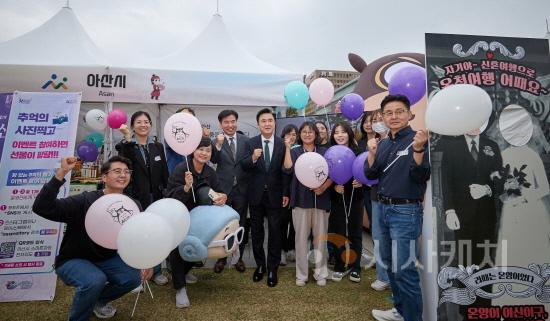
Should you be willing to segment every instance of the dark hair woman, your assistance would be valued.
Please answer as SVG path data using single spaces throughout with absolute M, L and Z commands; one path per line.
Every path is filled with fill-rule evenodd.
M 135 134 L 131 135 L 130 130 L 124 123 L 118 130 L 124 135 L 124 139 L 116 145 L 116 149 L 119 155 L 127 158 L 131 161 L 133 170 L 130 183 L 126 189 L 126 193 L 140 202 L 143 209 L 146 209 L 150 204 L 159 199 L 163 198 L 163 192 L 167 185 L 168 179 L 168 171 L 164 147 L 161 143 L 154 142 L 150 136 L 152 127 L 152 123 L 150 115 L 144 111 L 137 111 L 131 116 L 130 127 Z M 160 264 L 154 268 L 154 274 L 153 281 L 159 285 L 163 285 L 168 283 L 168 279 L 161 272 Z
M 336 260 L 332 277 L 333 281 L 339 281 L 350 272 L 350 280 L 354 282 L 360 282 L 360 263 L 362 251 L 362 228 L 363 208 L 364 204 L 363 200 L 364 196 L 363 185 L 358 181 L 352 177 L 350 180 L 342 185 L 337 184 L 333 185 L 331 192 L 331 212 L 329 224 L 329 232 L 335 233 L 350 241 L 353 255 L 346 256 L 344 247 L 337 248 L 335 258 Z M 354 138 L 353 131 L 347 122 L 338 122 L 332 129 L 330 138 L 332 145 L 342 145 L 348 147 L 357 155 L 360 151 Z

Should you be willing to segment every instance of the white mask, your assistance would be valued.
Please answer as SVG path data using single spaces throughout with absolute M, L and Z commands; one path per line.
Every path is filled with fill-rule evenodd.
M 380 134 L 384 133 L 388 131 L 388 129 L 384 123 L 385 122 L 376 122 L 372 124 L 372 128 L 375 132 Z

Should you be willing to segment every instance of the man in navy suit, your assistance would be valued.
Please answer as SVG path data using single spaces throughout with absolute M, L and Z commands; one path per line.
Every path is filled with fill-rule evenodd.
M 267 282 L 268 286 L 273 287 L 278 283 L 277 272 L 281 256 L 281 242 L 280 223 L 281 208 L 287 206 L 289 200 L 287 188 L 288 178 L 282 171 L 285 152 L 285 146 L 281 138 L 275 136 L 275 116 L 268 107 L 259 111 L 256 117 L 259 129 L 261 134 L 250 139 L 246 145 L 247 155 L 241 162 L 242 169 L 250 173 L 248 196 L 251 218 L 251 227 L 253 251 L 257 267 L 253 275 L 253 281 L 258 282 L 262 280 L 265 273 L 268 273 Z M 267 262 L 263 246 L 264 238 L 264 216 L 268 221 L 268 255 Z
M 248 173 L 241 168 L 240 162 L 246 155 L 246 144 L 249 139 L 247 136 L 237 133 L 237 127 L 238 113 L 233 110 L 224 110 L 219 113 L 218 118 L 222 131 L 213 141 L 213 147 L 211 161 L 217 165 L 216 172 L 220 182 L 220 186 L 223 191 L 228 197 L 226 204 L 230 206 L 241 215 L 239 225 L 245 228 L 245 235 L 243 241 L 239 246 L 240 254 L 238 262 L 235 265 L 236 270 L 240 272 L 245 272 L 245 265 L 242 259 L 249 232 L 246 222 L 248 207 L 247 193 L 248 181 Z M 218 273 L 222 272 L 227 262 L 227 258 L 222 258 L 217 261 L 214 267 L 214 272 Z

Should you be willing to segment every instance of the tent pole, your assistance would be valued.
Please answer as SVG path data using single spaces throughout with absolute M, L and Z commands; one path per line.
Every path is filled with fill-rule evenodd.
M 108 127 L 107 139 L 105 144 L 104 145 L 104 152 L 103 159 L 105 163 L 110 157 L 113 149 L 112 138 L 113 140 L 112 129 Z M 107 116 L 112 109 L 112 102 L 104 102 L 104 111 Z
M 163 126 L 161 126 L 161 109 L 163 105 L 165 109 L 168 106 L 165 104 L 157 104 L 158 110 L 158 115 L 156 119 L 156 125 L 157 123 L 156 130 L 156 134 L 157 140 L 159 143 L 163 143 L 163 134 L 162 136 L 163 130 Z

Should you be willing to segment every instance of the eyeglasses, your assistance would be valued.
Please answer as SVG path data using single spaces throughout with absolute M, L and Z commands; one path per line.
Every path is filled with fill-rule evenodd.
M 107 173 L 112 172 L 119 176 L 123 174 L 127 175 L 131 175 L 132 171 L 133 170 L 127 169 L 122 169 L 118 168 L 116 169 L 110 170 L 105 173 Z
M 313 131 L 302 131 L 301 134 L 306 135 L 313 135 L 316 133 Z
M 393 117 L 393 115 L 399 117 L 406 113 L 408 111 L 405 109 L 397 109 L 399 110 L 392 111 L 388 111 L 381 113 L 386 117 Z
M 244 229 L 243 227 L 239 227 L 234 233 L 229 234 L 222 240 L 216 240 L 211 242 L 208 246 L 208 248 L 218 247 L 223 246 L 226 253 L 228 253 L 232 250 L 235 245 L 235 244 L 239 244 L 242 242 L 244 235 Z

